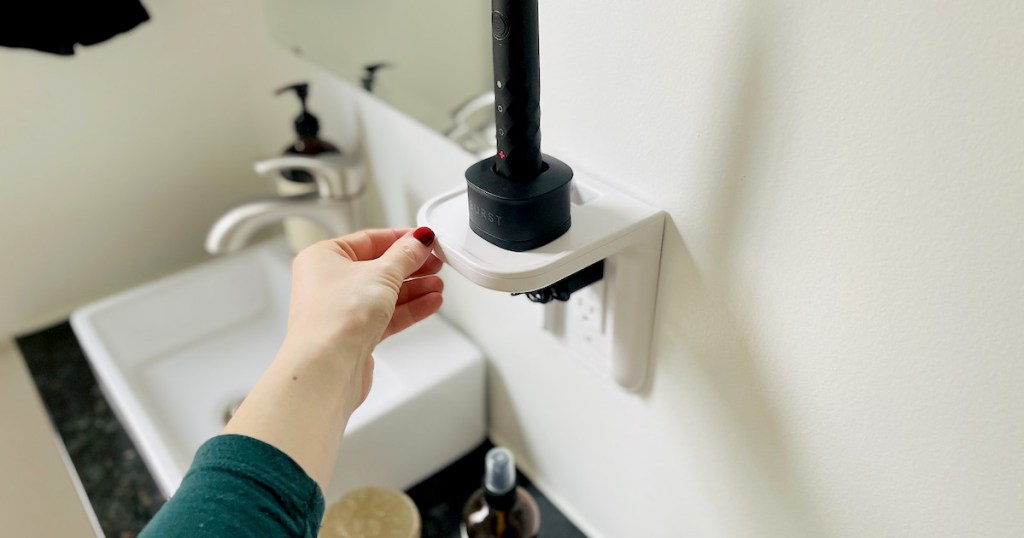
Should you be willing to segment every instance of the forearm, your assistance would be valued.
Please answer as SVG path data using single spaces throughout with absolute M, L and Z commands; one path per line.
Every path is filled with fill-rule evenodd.
M 354 357 L 361 350 L 329 349 L 314 349 L 302 342 L 286 342 L 270 366 L 256 384 L 225 428 L 225 432 L 250 436 L 274 446 L 292 458 L 326 491 L 331 477 L 344 431 L 351 413 L 361 400 L 361 380 L 370 366 L 365 359 Z
M 316 537 L 324 509 L 323 496 L 317 484 L 293 460 L 276 448 L 253 438 L 237 435 L 222 435 L 213 438 L 200 447 L 190 469 L 176 492 L 141 533 L 140 537 L 167 538 L 222 538 L 258 536 L 293 537 Z

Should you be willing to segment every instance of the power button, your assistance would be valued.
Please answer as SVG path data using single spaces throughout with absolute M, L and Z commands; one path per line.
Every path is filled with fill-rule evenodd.
M 497 40 L 503 40 L 510 34 L 510 28 L 508 22 L 504 14 L 498 11 L 492 11 L 492 23 L 493 37 Z

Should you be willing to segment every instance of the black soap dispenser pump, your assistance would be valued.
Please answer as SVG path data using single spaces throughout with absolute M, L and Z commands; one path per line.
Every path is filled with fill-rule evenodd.
M 540 527 L 540 513 L 535 500 L 524 488 L 518 487 L 514 456 L 506 447 L 494 447 L 485 456 L 485 471 L 482 488 L 473 494 L 465 506 L 461 532 L 462 538 L 537 538 Z
M 300 101 L 301 111 L 294 121 L 296 140 L 284 150 L 283 155 L 299 155 L 313 157 L 330 155 L 339 157 L 343 152 L 335 145 L 318 137 L 320 127 L 318 119 L 308 110 L 306 101 L 309 91 L 309 85 L 306 81 L 282 87 L 276 91 L 277 95 L 288 92 L 294 92 Z M 314 183 L 314 178 L 307 171 L 294 169 L 282 171 L 282 177 L 297 183 Z

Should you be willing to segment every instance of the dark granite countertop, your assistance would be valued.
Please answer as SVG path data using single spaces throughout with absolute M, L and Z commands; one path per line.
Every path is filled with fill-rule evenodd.
M 165 501 L 131 440 L 118 420 L 99 387 L 88 362 L 69 324 L 65 323 L 16 339 L 53 423 L 64 443 L 106 537 L 127 538 L 136 536 Z M 417 505 L 421 514 L 424 538 L 458 538 L 463 504 L 480 485 L 485 453 L 494 445 L 486 441 L 464 457 L 407 491 Z M 542 527 L 541 536 L 547 538 L 565 538 L 586 537 L 523 475 L 520 482 L 535 498 L 541 511 Z

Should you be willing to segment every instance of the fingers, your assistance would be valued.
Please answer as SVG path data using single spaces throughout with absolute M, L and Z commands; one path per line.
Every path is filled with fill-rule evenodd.
M 339 251 L 352 261 L 363 261 L 377 259 L 393 245 L 395 241 L 409 233 L 410 229 L 405 228 L 401 229 L 385 229 L 365 230 L 330 240 L 327 242 L 333 250 Z M 423 264 L 409 276 L 417 277 L 435 274 L 443 267 L 443 262 L 431 253 Z
M 429 293 L 442 293 L 444 286 L 443 281 L 438 276 L 428 276 L 426 277 L 409 280 L 403 283 L 400 289 L 397 304 L 401 305 Z
M 401 331 L 437 312 L 442 304 L 442 296 L 440 292 L 429 292 L 405 303 L 399 303 L 391 320 L 385 332 L 385 337 L 392 335 Z
M 375 259 L 379 257 L 399 239 L 408 233 L 410 229 L 405 228 L 401 229 L 373 229 L 360 231 L 330 240 L 331 243 L 352 261 L 362 261 Z
M 434 233 L 428 228 L 422 227 L 410 233 L 405 234 L 394 242 L 376 261 L 381 267 L 382 272 L 397 284 L 403 281 L 423 266 L 431 255 L 431 247 L 434 241 Z
M 423 265 L 412 274 L 411 277 L 419 277 L 431 275 L 438 273 L 443 266 L 443 262 L 435 255 L 431 254 Z

